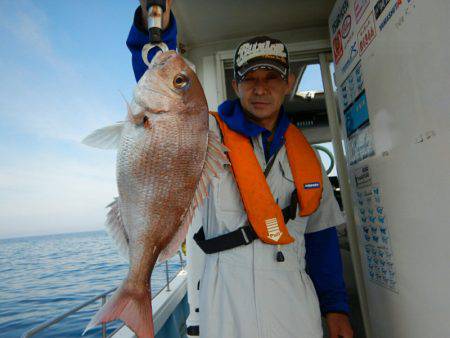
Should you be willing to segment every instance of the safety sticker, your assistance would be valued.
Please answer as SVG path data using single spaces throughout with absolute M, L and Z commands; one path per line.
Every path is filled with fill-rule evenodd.
M 367 265 L 367 272 L 369 279 L 373 282 L 394 292 L 398 292 L 397 278 L 393 252 L 388 224 L 382 200 L 381 188 L 377 184 L 360 189 L 356 189 L 356 198 L 360 228 L 361 242 L 362 246 L 364 247 Z

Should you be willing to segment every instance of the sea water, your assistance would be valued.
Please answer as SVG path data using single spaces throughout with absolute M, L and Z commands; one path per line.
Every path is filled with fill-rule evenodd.
M 112 240 L 104 231 L 89 232 L 6 239 L 0 239 L 0 337 L 19 337 L 26 331 L 37 325 L 55 317 L 101 293 L 118 286 L 127 273 L 128 263 L 119 254 Z M 101 299 L 93 304 L 68 317 L 58 324 L 37 334 L 36 337 L 80 337 L 91 317 L 101 305 Z M 165 265 L 159 265 L 153 272 L 151 284 L 153 295 L 165 285 L 166 279 Z M 169 277 L 172 278 L 180 268 L 180 259 L 176 256 L 169 261 Z M 96 328 L 84 335 L 90 337 L 101 336 L 101 328 Z M 107 326 L 109 334 L 121 324 L 118 320 Z

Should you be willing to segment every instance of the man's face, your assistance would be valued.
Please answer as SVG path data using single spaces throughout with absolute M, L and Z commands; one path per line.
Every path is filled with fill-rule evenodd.
M 233 79 L 233 87 L 240 100 L 241 104 L 251 119 L 258 123 L 266 121 L 272 121 L 276 122 L 280 108 L 283 102 L 285 95 L 289 94 L 294 82 L 294 76 L 290 74 L 287 81 L 282 78 L 280 73 L 274 70 L 262 69 L 257 69 L 246 74 L 245 78 L 239 82 Z

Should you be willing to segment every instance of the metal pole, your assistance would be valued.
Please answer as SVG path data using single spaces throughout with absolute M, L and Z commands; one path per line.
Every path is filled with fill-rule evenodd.
M 184 269 L 184 260 L 183 260 L 181 251 L 179 249 L 178 254 L 180 259 L 181 269 Z
M 106 323 L 102 323 L 102 338 L 106 338 Z M 103 295 L 102 298 L 102 308 L 103 306 L 106 302 L 106 295 Z
M 342 200 L 346 215 L 347 221 L 347 228 L 349 239 L 350 249 L 357 288 L 366 337 L 371 338 L 371 332 L 366 293 L 363 278 L 363 272 L 360 255 L 357 232 L 354 215 L 349 180 L 346 167 L 346 163 L 342 146 L 337 111 L 328 59 L 328 53 L 320 53 L 319 58 L 325 97 L 328 118 L 330 129 L 333 139 L 333 144 L 337 165 L 337 169 L 342 196 Z
M 58 323 L 67 317 L 78 311 L 83 308 L 95 302 L 99 299 L 108 294 L 116 290 L 116 287 L 115 287 L 99 295 L 94 297 L 78 306 L 70 310 L 55 318 L 49 320 L 37 326 L 26 332 L 22 335 L 22 338 L 26 338 L 30 337 L 43 330 L 57 323 Z
M 168 262 L 167 259 L 165 263 L 166 271 L 166 282 L 167 290 L 165 291 L 171 291 L 170 288 L 169 271 L 168 266 Z
M 33 336 L 47 328 L 58 323 L 64 319 L 77 312 L 87 306 L 98 301 L 101 298 L 103 306 L 106 302 L 107 295 L 111 293 L 118 288 L 113 288 L 101 294 L 96 296 L 64 313 L 61 315 L 47 321 L 33 328 L 22 334 L 21 338 L 28 338 Z M 170 285 L 169 274 L 168 263 L 166 260 L 166 269 L 167 287 L 167 291 L 170 291 L 169 283 Z M 102 325 L 102 337 L 106 337 L 106 330 L 107 326 L 106 323 Z M 165 287 L 163 287 L 151 298 L 153 299 L 163 291 Z M 177 274 L 172 277 L 172 280 L 176 278 Z M 111 334 L 113 334 L 119 330 L 118 328 Z M 159 266 L 163 263 L 156 265 Z M 178 272 L 182 270 L 181 268 Z

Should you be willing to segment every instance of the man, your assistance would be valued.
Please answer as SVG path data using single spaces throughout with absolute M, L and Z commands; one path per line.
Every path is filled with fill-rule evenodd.
M 320 313 L 326 316 L 330 337 L 350 338 L 353 334 L 347 317 L 348 307 L 335 226 L 342 224 L 343 220 L 333 195 L 329 181 L 314 153 L 299 132 L 290 124 L 282 106 L 284 97 L 293 89 L 294 77 L 290 75 L 287 51 L 282 41 L 259 36 L 241 44 L 236 51 L 233 87 L 240 99 L 221 103 L 217 114 L 210 118 L 210 128 L 222 136 L 222 140 L 230 150 L 231 167 L 218 179 L 213 180 L 209 198 L 199 214 L 203 227 L 195 239 L 207 254 L 199 287 L 199 327 L 201 337 L 245 338 L 262 337 L 290 337 L 309 338 L 322 337 Z M 132 53 L 133 67 L 137 81 L 147 69 L 140 54 L 142 47 L 148 40 L 143 12 L 138 7 L 127 43 Z M 170 49 L 176 49 L 176 21 L 170 10 L 171 1 L 169 0 L 163 20 L 163 39 Z M 272 212 L 277 216 L 260 220 L 260 215 Z M 279 213 L 282 208 L 288 217 Z M 149 60 L 155 54 L 153 50 L 149 55 Z M 302 215 L 298 215 L 297 204 Z

